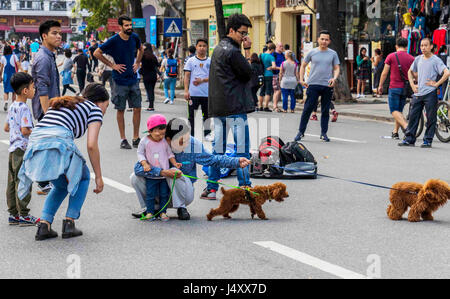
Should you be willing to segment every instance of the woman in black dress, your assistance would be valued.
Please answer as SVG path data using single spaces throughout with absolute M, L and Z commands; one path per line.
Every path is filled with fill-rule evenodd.
M 155 96 L 154 91 L 157 80 L 158 74 L 158 68 L 159 66 L 158 61 L 152 50 L 152 46 L 148 43 L 145 43 L 144 46 L 145 47 L 144 54 L 142 60 L 141 71 L 146 91 L 149 104 L 149 107 L 145 110 L 150 111 L 154 111 L 154 102 Z

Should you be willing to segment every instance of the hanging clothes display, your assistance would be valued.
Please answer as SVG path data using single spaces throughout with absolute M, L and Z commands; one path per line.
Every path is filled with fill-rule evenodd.
M 434 54 L 438 54 L 440 48 L 448 44 L 447 39 L 447 28 L 439 28 L 433 32 L 433 43 L 437 46 Z
M 423 37 L 424 37 L 421 33 L 420 31 L 415 29 L 410 32 L 408 39 L 408 53 L 413 56 L 416 56 L 421 54 L 420 45 L 420 43 Z

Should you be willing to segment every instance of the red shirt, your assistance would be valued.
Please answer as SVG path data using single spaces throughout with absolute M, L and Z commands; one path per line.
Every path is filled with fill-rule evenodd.
M 409 54 L 405 51 L 399 51 L 389 54 L 386 59 L 384 63 L 390 66 L 390 83 L 389 88 L 404 88 L 404 79 L 403 81 L 398 67 L 398 63 L 395 54 L 397 54 L 399 59 L 402 70 L 405 80 L 408 80 L 408 72 L 411 66 L 414 61 L 414 57 Z

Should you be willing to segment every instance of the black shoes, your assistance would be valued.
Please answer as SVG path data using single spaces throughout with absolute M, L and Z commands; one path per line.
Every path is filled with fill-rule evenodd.
M 186 208 L 181 207 L 177 209 L 178 219 L 181 220 L 189 220 L 190 218 L 190 214 L 188 212 Z
M 128 143 L 127 139 L 123 139 L 120 145 L 121 150 L 122 149 L 132 149 L 131 145 Z
M 400 138 L 399 139 L 399 134 L 397 133 L 392 132 L 392 136 L 391 134 L 392 139 L 399 140 Z
M 142 211 L 132 213 L 132 216 L 135 218 L 139 219 L 143 216 L 146 216 L 147 214 L 147 213 L 146 209 L 145 209 L 141 210 Z
M 51 228 L 51 226 L 47 225 L 47 223 L 40 222 L 38 225 L 38 229 L 36 234 L 35 236 L 35 240 L 38 241 L 44 240 L 52 238 L 56 238 L 58 236 L 57 232 L 53 231 Z
M 138 148 L 139 144 L 141 140 L 139 137 L 137 139 L 133 139 L 132 142 L 132 144 L 134 148 Z
M 294 141 L 301 141 L 301 140 L 304 136 L 304 134 L 299 132 L 295 138 Z
M 65 219 L 67 220 L 63 220 L 62 231 L 62 238 L 64 239 L 76 237 L 82 235 L 82 231 L 75 228 L 75 224 L 73 220 L 69 220 Z
M 326 136 L 328 135 L 324 134 L 320 136 L 320 139 L 324 141 L 325 142 L 330 142 L 330 139 Z
M 267 112 L 272 112 L 272 110 L 270 108 L 266 107 L 265 108 L 264 107 L 262 111 Z

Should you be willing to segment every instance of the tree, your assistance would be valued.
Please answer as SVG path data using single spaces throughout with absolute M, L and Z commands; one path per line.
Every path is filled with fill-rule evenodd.
M 214 0 L 216 14 L 217 26 L 219 38 L 219 41 L 226 36 L 225 20 L 223 11 L 223 7 L 222 0 Z
M 347 78 L 347 67 L 345 59 L 345 45 L 342 39 L 342 34 L 339 30 L 338 11 L 338 1 L 334 0 L 316 0 L 317 13 L 319 14 L 318 26 L 319 30 L 326 30 L 330 32 L 332 40 L 330 48 L 337 52 L 341 65 L 341 71 L 334 89 L 335 95 L 335 99 L 338 101 L 353 101 Z
M 137 18 L 143 18 L 143 12 L 141 0 L 128 0 L 130 1 L 131 9 L 131 13 L 132 17 Z M 137 28 L 135 30 L 139 37 L 142 42 L 145 42 L 146 40 L 145 28 Z

